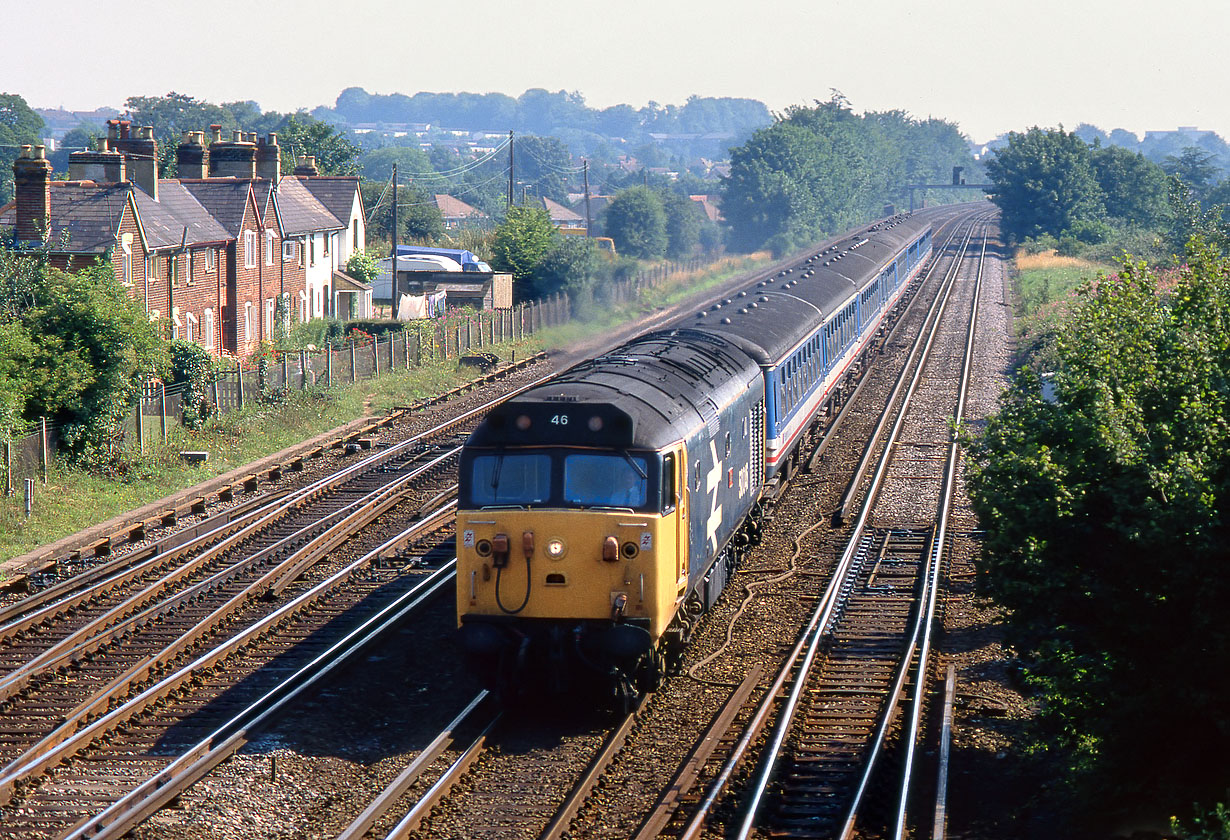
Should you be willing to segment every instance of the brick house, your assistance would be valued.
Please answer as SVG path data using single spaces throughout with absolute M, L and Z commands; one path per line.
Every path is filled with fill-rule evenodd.
M 12 228 L 16 244 L 48 248 L 53 265 L 70 270 L 100 260 L 109 261 L 116 276 L 154 319 L 165 319 L 169 336 L 197 342 L 213 353 L 248 355 L 274 336 L 278 300 L 288 326 L 293 314 L 303 321 L 337 312 L 336 285 L 347 284 L 345 314 L 355 317 L 370 314 L 371 290 L 339 271 L 351 253 L 365 244 L 365 217 L 357 178 L 321 178 L 310 165 L 292 177 L 282 178 L 276 133 L 263 138 L 237 131 L 225 142 L 219 126 L 211 126 L 212 140 L 206 147 L 203 132 L 185 132 L 176 152 L 179 179 L 158 178 L 156 142 L 148 126 L 132 133 L 127 122 L 111 121 L 98 151 L 74 152 L 70 157 L 70 181 L 53 181 L 43 147 L 25 147 L 15 164 L 16 198 L 0 210 L 0 228 Z

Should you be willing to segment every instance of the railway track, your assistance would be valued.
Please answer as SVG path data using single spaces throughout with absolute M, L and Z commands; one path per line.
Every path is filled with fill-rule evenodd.
M 192 728 L 184 719 L 210 720 L 210 712 L 239 682 L 276 677 L 278 658 L 312 649 L 306 640 L 333 622 L 380 601 L 378 593 L 412 576 L 371 567 L 383 554 L 347 566 L 343 558 L 383 532 L 373 524 L 393 511 L 430 513 L 419 526 L 418 539 L 451 525 L 453 481 L 460 437 L 490 406 L 485 404 L 292 492 L 255 505 L 163 554 L 144 559 L 117 558 L 82 578 L 65 580 L 34 598 L 8 606 L 0 633 L 0 715 L 8 724 L 0 732 L 0 801 L 6 808 L 3 822 L 19 836 L 52 836 L 125 787 L 124 780 L 140 777 L 162 763 L 158 751 Z M 73 778 L 73 795 L 66 794 L 51 777 L 58 766 L 75 757 L 71 770 L 59 775 Z M 322 576 L 329 586 L 304 602 L 300 592 Z
M 871 835 L 907 836 L 906 817 L 914 782 L 914 746 L 925 706 L 930 645 L 956 467 L 956 442 L 951 441 L 945 469 L 935 475 L 919 474 L 909 447 L 901 447 L 903 427 L 919 428 L 954 417 L 961 422 L 976 320 L 978 281 L 962 284 L 967 249 L 955 259 L 912 363 L 907 364 L 889 402 L 895 422 L 881 445 L 877 471 L 865 488 L 856 476 L 848 495 L 862 494 L 864 504 L 834 573 L 808 624 L 739 746 L 732 751 L 718 782 L 678 836 L 696 838 L 727 788 L 736 767 L 748 755 L 759 728 L 773 718 L 771 738 L 756 759 L 757 773 L 740 795 L 743 802 L 734 836 L 744 838 L 766 830 L 775 836 L 848 838 L 869 822 Z M 894 734 L 901 758 L 901 782 L 892 795 L 875 788 L 877 766 Z M 950 300 L 970 313 L 955 319 L 942 317 Z M 939 380 L 952 384 L 947 400 L 938 399 L 934 391 Z M 925 378 L 933 391 L 912 404 Z M 979 277 L 985 246 L 974 250 Z M 911 513 L 912 524 L 900 524 L 903 510 Z M 948 375 L 955 354 L 959 377 Z M 790 688 L 778 709 L 778 690 Z M 964 333 L 957 349 L 948 338 Z M 896 801 L 887 811 L 885 799 Z

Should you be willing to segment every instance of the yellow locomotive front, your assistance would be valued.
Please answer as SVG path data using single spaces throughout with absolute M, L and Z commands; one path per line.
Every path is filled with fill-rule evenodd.
M 611 406 L 522 405 L 490 418 L 468 443 L 461 459 L 457 524 L 457 604 L 462 646 L 489 685 L 507 694 L 544 687 L 558 690 L 581 683 L 612 685 L 622 693 L 655 685 L 662 672 L 662 643 L 687 586 L 685 459 L 681 444 L 652 451 L 626 448 L 630 419 Z

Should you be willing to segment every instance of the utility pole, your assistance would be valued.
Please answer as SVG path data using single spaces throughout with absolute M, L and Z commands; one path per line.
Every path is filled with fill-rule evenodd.
M 391 282 L 390 291 L 394 316 L 396 316 L 398 299 L 397 290 L 397 222 L 398 218 L 397 211 L 397 167 L 395 162 L 392 167 L 392 217 L 391 240 L 391 267 L 390 276 Z
M 514 198 L 514 142 L 513 131 L 509 130 L 509 171 L 508 194 L 507 202 L 509 207 L 513 206 Z
M 590 195 L 588 177 L 588 161 L 584 160 L 583 165 L 585 204 L 586 230 L 586 237 L 590 237 L 591 220 L 590 203 Z

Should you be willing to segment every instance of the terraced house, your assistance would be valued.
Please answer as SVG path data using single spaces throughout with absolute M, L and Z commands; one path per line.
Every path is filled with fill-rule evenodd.
M 0 210 L 0 226 L 17 246 L 47 249 L 53 265 L 73 271 L 103 259 L 152 317 L 163 322 L 168 336 L 194 341 L 215 354 L 247 355 L 274 338 L 276 325 L 324 317 L 367 317 L 371 310 L 371 288 L 344 273 L 346 260 L 365 245 L 365 214 L 357 177 L 320 176 L 311 157 L 300 157 L 292 174 L 283 176 L 277 134 L 262 138 L 237 130 L 224 140 L 220 126 L 212 126 L 208 146 L 203 132 L 185 132 L 176 150 L 177 179 L 159 178 L 157 145 L 152 129 L 113 119 L 97 150 L 72 153 L 67 181 L 54 180 L 42 146 L 24 147 L 14 166 L 16 198 Z

